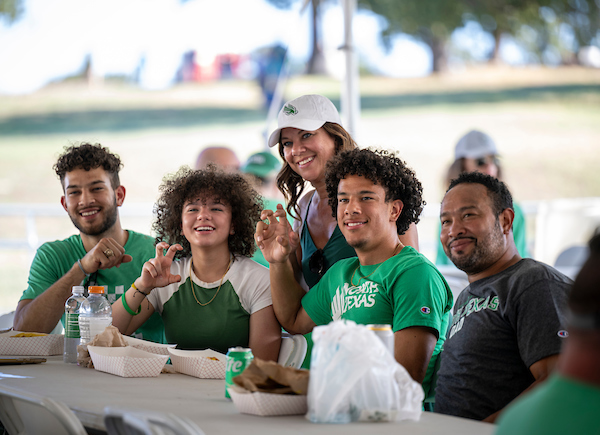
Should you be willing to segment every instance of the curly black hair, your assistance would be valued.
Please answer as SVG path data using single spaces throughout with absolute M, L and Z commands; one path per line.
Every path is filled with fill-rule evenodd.
M 62 155 L 61 154 L 53 168 L 59 178 L 64 189 L 64 181 L 66 173 L 78 169 L 83 169 L 87 171 L 101 167 L 106 171 L 110 178 L 111 184 L 113 189 L 117 188 L 120 184 L 119 173 L 123 166 L 119 156 L 110 152 L 108 148 L 102 146 L 98 143 L 94 144 L 88 143 L 81 143 L 77 145 L 66 146 Z
M 189 200 L 193 200 L 199 196 L 216 196 L 221 201 L 231 206 L 234 234 L 229 236 L 228 244 L 230 252 L 236 255 L 251 256 L 256 248 L 254 237 L 256 225 L 260 219 L 260 215 L 263 208 L 263 202 L 261 197 L 241 174 L 224 172 L 213 164 L 209 164 L 207 168 L 202 170 L 193 170 L 186 166 L 181 167 L 176 173 L 166 176 L 159 188 L 161 192 L 160 197 L 154 207 L 155 219 L 152 228 L 157 234 L 156 243 L 164 241 L 170 245 L 178 243 L 184 248 L 176 253 L 176 258 L 191 256 L 191 248 L 187 239 L 181 234 L 182 214 L 184 204 Z
M 411 223 L 419 223 L 420 215 L 426 202 L 422 198 L 422 185 L 415 175 L 414 171 L 392 152 L 384 150 L 354 149 L 339 154 L 329 161 L 326 168 L 326 185 L 330 206 L 333 211 L 333 217 L 337 219 L 337 200 L 338 186 L 341 179 L 354 175 L 364 177 L 376 184 L 381 185 L 386 191 L 385 201 L 401 200 L 403 204 L 403 209 L 396 223 L 398 235 L 402 235 L 407 231 Z
M 476 172 L 463 172 L 456 178 L 451 181 L 446 193 L 458 185 L 466 183 L 473 184 L 481 184 L 486 188 L 492 202 L 492 207 L 496 216 L 499 216 L 505 209 L 509 208 L 514 210 L 512 196 L 506 184 L 496 178 L 484 173 Z

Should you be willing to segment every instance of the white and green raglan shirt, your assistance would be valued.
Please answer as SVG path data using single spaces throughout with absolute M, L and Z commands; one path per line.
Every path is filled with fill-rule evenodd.
M 167 341 L 181 349 L 204 349 L 209 348 L 225 354 L 230 347 L 238 346 L 249 347 L 249 327 L 250 315 L 272 304 L 268 269 L 247 257 L 236 256 L 224 278 L 220 287 L 221 280 L 209 284 L 200 280 L 194 274 L 190 277 L 190 257 L 172 262 L 171 274 L 181 276 L 181 281 L 161 288 L 154 288 L 147 299 L 163 319 Z M 193 279 L 195 296 L 191 289 Z M 207 306 L 201 306 L 196 299 Z

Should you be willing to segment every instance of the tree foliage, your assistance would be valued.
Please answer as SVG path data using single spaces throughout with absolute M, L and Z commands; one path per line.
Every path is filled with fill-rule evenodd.
M 390 37 L 401 32 L 415 36 L 430 46 L 434 59 L 434 71 L 444 70 L 445 64 L 445 46 L 452 32 L 470 20 L 479 22 L 483 29 L 493 34 L 496 43 L 495 48 L 490 54 L 490 59 L 497 59 L 500 39 L 503 34 L 509 34 L 524 42 L 528 49 L 540 55 L 551 46 L 563 45 L 564 33 L 571 33 L 576 41 L 575 49 L 599 40 L 600 20 L 600 0 L 426 0 L 358 0 L 359 7 L 369 10 L 386 18 L 387 24 L 381 35 L 384 43 L 389 45 Z
M 22 15 L 23 11 L 23 0 L 0 0 L 0 21 L 4 19 L 9 23 L 16 21 Z

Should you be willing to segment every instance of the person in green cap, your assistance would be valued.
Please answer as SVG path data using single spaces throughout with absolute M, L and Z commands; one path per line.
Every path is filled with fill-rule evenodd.
M 251 155 L 241 167 L 241 172 L 250 176 L 250 180 L 256 190 L 260 193 L 263 198 L 264 204 L 264 209 L 271 210 L 277 210 L 277 204 L 285 204 L 276 184 L 276 177 L 281 167 L 281 163 L 279 159 L 269 152 L 259 152 Z M 269 268 L 269 263 L 265 260 L 261 251 L 258 248 L 251 259 Z M 291 225 L 293 222 L 293 218 L 287 217 Z

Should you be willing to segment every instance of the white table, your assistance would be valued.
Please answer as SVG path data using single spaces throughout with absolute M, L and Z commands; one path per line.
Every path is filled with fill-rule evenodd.
M 418 422 L 406 421 L 395 423 L 357 423 L 338 425 L 310 423 L 303 415 L 294 416 L 264 417 L 240 414 L 232 402 L 224 398 L 224 380 L 204 380 L 181 374 L 162 374 L 154 378 L 124 378 L 62 362 L 62 356 L 47 357 L 48 361 L 42 364 L 16 365 L 0 365 L 0 389 L 4 386 L 56 399 L 65 403 L 87 427 L 104 431 L 103 411 L 106 406 L 170 413 L 190 418 L 208 435 L 238 433 L 247 435 L 288 434 L 395 434 L 444 434 L 478 435 L 491 434 L 496 426 L 470 420 L 424 412 Z

